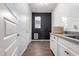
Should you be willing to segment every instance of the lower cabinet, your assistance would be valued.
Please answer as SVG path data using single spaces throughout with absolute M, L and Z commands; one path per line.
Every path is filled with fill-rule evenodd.
M 60 43 L 59 45 L 58 43 L 58 56 L 77 56 L 73 51 L 68 49 L 67 47 Z
M 57 56 L 57 42 L 53 41 L 52 44 L 52 50 L 55 56 Z
M 50 47 L 51 51 L 53 46 L 51 45 L 53 44 L 52 35 L 50 35 Z
M 57 55 L 57 40 L 56 42 L 57 38 L 55 36 L 51 36 L 50 39 L 50 47 L 53 52 L 56 57 Z
M 68 50 L 67 51 L 67 47 L 66 49 L 62 44 L 58 44 L 58 56 L 69 56 L 70 54 Z
M 78 56 L 78 54 L 76 54 L 76 52 L 74 52 L 73 50 L 66 46 L 68 44 L 66 44 L 65 45 L 63 43 L 65 43 L 65 41 L 63 42 L 64 39 L 53 35 L 50 37 L 50 47 L 55 56 Z M 61 42 L 60 42 L 61 41 Z M 63 42 L 63 43 L 62 42 Z M 70 42 L 71 43 L 71 42 Z M 73 48 L 74 49 L 74 48 Z

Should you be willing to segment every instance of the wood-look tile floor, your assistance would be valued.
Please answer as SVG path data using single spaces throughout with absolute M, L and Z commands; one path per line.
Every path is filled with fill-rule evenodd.
M 32 41 L 29 45 L 27 49 L 23 54 L 22 56 L 52 56 L 55 55 L 51 52 L 50 48 L 50 44 L 49 41 Z

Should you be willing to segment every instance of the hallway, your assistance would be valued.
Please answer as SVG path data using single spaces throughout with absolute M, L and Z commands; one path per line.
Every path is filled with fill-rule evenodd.
M 55 56 L 53 55 L 58 56 L 73 56 L 71 55 L 75 56 L 79 55 L 79 40 L 76 39 L 79 39 L 79 25 L 78 27 L 79 23 L 79 4 L 75 4 L 69 3 L 68 4 L 62 3 L 64 4 L 60 3 L 0 3 L 0 56 Z M 75 48 L 77 49 L 74 49 Z
M 53 56 L 53 54 L 50 49 L 50 43 L 47 41 L 32 41 L 25 52 L 24 51 L 23 56 Z

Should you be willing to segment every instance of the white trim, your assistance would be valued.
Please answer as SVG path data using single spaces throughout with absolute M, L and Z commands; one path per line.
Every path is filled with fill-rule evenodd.
M 51 41 L 49 40 L 31 40 L 34 41 Z
M 20 55 L 21 57 L 22 55 L 27 48 L 26 46 L 25 50 L 24 48 Z
M 20 55 L 21 57 L 24 52 L 28 47 L 28 46 L 31 42 L 31 40 L 28 44 L 23 50 Z

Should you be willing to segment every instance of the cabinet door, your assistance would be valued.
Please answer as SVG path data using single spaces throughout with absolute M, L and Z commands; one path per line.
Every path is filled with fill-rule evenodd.
M 50 47 L 55 56 L 57 56 L 57 37 L 53 35 L 50 35 Z
M 53 39 L 51 34 L 50 37 L 50 48 L 52 51 L 52 46 L 53 42 L 52 39 Z
M 66 51 L 66 49 L 60 45 L 58 45 L 58 56 L 67 56 Z
M 55 36 L 53 36 L 53 41 L 52 48 L 53 52 L 55 55 L 56 57 L 57 55 L 57 37 Z
M 50 35 L 50 48 L 52 51 L 53 53 L 53 41 L 54 43 L 53 39 L 53 35 Z
M 74 48 L 72 46 L 74 46 L 75 47 L 76 45 L 74 43 L 72 45 L 71 42 L 67 41 L 64 38 L 61 38 L 60 37 L 58 38 L 58 55 L 60 55 L 60 56 L 76 56 L 79 55 L 75 52 L 79 50 L 74 50 Z M 67 54 L 67 51 L 69 54 Z M 77 48 L 79 48 L 77 47 Z M 74 45 L 75 45 L 75 46 Z M 65 51 L 66 51 L 66 52 Z
M 52 47 L 53 52 L 55 55 L 56 57 L 57 55 L 57 44 L 54 40 L 53 42 Z
M 18 50 L 17 43 L 17 30 L 16 32 L 17 20 L 16 19 L 11 13 L 8 9 L 5 4 L 0 4 L 0 30 L 1 28 L 0 32 L 0 36 L 1 34 L 0 39 L 0 48 L 1 46 L 0 51 L 0 55 L 7 56 L 13 56 L 17 55 L 17 48 Z
M 73 51 L 68 49 L 67 47 L 62 44 L 58 44 L 58 56 L 77 56 L 77 54 L 73 52 Z

